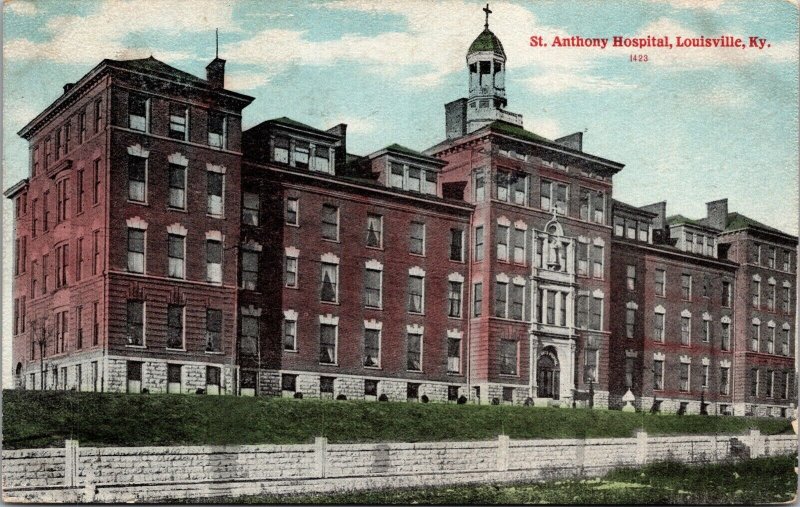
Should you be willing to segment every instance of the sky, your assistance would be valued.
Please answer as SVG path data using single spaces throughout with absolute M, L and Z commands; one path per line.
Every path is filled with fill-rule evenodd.
M 550 1 L 491 2 L 490 28 L 501 39 L 508 57 L 506 83 L 509 111 L 523 114 L 525 128 L 551 139 L 583 130 L 585 151 L 627 165 L 614 179 L 614 197 L 637 206 L 667 200 L 669 214 L 705 217 L 705 202 L 728 197 L 729 208 L 792 234 L 798 233 L 798 86 L 797 3 L 784 0 L 747 1 L 703 0 Z M 325 130 L 339 123 L 348 123 L 348 151 L 365 155 L 394 142 L 422 151 L 444 138 L 444 103 L 467 95 L 466 49 L 484 27 L 484 3 L 470 0 L 416 1 L 327 0 L 323 1 L 97 0 L 90 1 L 6 0 L 3 7 L 3 190 L 27 175 L 28 148 L 15 133 L 61 94 L 63 83 L 76 81 L 103 60 L 153 57 L 201 77 L 215 50 L 214 29 L 220 29 L 220 57 L 227 60 L 226 87 L 256 98 L 244 113 L 244 128 L 284 115 Z M 547 43 L 555 36 L 634 37 L 648 35 L 677 37 L 757 36 L 768 39 L 765 49 L 535 48 L 529 45 L 531 35 L 541 35 Z M 10 249 L 3 254 L 3 352 L 10 341 Z M 4 202 L 3 243 L 10 244 L 10 203 Z M 647 54 L 648 62 L 630 62 L 630 54 Z

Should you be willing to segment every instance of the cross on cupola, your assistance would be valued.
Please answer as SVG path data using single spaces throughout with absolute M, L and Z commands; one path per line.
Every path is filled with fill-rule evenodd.
M 485 8 L 481 9 L 485 12 L 485 28 L 488 29 L 489 24 L 488 22 L 489 16 L 492 12 L 489 7 L 489 4 L 487 3 Z

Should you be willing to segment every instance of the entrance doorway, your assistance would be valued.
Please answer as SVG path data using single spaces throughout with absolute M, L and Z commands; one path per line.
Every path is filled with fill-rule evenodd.
M 539 358 L 537 364 L 537 376 L 538 398 L 546 398 L 559 399 L 559 378 L 560 370 L 557 358 L 554 352 L 548 351 L 544 351 Z

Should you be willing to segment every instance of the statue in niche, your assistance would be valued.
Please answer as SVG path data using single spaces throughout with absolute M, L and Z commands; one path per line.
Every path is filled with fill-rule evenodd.
M 551 236 L 548 242 L 548 268 L 555 270 L 560 270 L 560 252 L 561 247 L 560 243 L 557 238 Z

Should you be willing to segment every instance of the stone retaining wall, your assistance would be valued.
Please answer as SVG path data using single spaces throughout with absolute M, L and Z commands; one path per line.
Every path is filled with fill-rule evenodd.
M 3 488 L 5 501 L 66 502 L 149 502 L 191 497 L 272 493 L 329 492 L 372 488 L 494 481 L 533 480 L 575 476 L 596 476 L 614 468 L 671 460 L 689 463 L 710 463 L 728 460 L 797 453 L 797 441 L 794 435 L 763 436 L 755 429 L 746 435 L 650 437 L 642 431 L 633 438 L 591 439 L 510 440 L 506 435 L 490 441 L 356 444 L 328 444 L 326 438 L 317 438 L 313 445 L 270 445 L 110 448 L 79 447 L 77 441 L 68 441 L 64 448 L 3 451 Z

